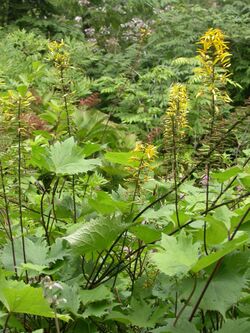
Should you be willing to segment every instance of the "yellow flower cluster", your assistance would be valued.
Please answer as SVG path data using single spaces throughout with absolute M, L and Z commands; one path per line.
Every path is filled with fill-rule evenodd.
M 144 145 L 140 142 L 138 143 L 136 143 L 136 145 L 134 149 L 135 152 L 142 152 L 144 156 L 143 155 L 144 160 L 146 158 L 148 161 L 153 160 L 154 160 L 157 155 L 157 149 L 154 145 L 148 144 Z
M 140 37 L 141 41 L 145 39 L 149 36 L 151 35 L 151 33 L 150 29 L 142 28 L 140 30 Z
M 231 99 L 223 88 L 226 84 L 230 75 L 229 69 L 230 65 L 231 55 L 228 51 L 229 49 L 228 44 L 225 40 L 225 36 L 220 29 L 215 29 L 211 28 L 201 37 L 198 43 L 202 46 L 198 50 L 199 55 L 198 58 L 201 62 L 201 66 L 196 71 L 197 74 L 201 76 L 210 91 L 214 97 L 214 100 L 220 100 L 227 103 L 231 102 Z
M 215 29 L 211 28 L 201 37 L 198 43 L 203 47 L 198 50 L 198 52 L 203 63 L 208 71 L 208 74 L 212 74 L 213 67 L 217 64 L 226 69 L 231 66 L 230 61 L 231 55 L 228 51 L 229 48 L 227 44 L 229 43 L 225 41 L 225 36 L 220 29 Z
M 61 42 L 55 41 L 53 41 L 49 42 L 48 47 L 50 54 L 50 60 L 52 60 L 57 68 L 62 69 L 64 69 L 68 67 L 69 65 L 69 53 L 65 51 L 64 47 L 65 45 L 62 39 Z
M 128 181 L 133 181 L 138 177 L 138 173 L 140 173 L 140 181 L 144 182 L 148 180 L 149 176 L 148 177 L 149 172 L 154 170 L 154 165 L 151 164 L 154 163 L 158 153 L 157 154 L 157 149 L 158 148 L 153 145 L 149 144 L 142 144 L 141 142 L 137 142 L 135 147 L 133 151 L 134 153 L 132 157 L 131 156 L 131 161 L 136 161 L 138 165 L 133 167 L 127 167 L 126 169 L 130 172 L 132 173 L 131 179 Z
M 165 134 L 164 132 L 165 137 L 179 136 L 183 137 L 185 134 L 185 130 L 188 126 L 187 116 L 188 110 L 188 102 L 186 86 L 182 84 L 176 82 L 170 89 L 169 96 L 168 107 L 167 111 L 165 115 Z

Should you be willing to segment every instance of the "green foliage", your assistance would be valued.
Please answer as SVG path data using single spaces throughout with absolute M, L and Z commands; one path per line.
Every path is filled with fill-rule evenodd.
M 78 226 L 78 230 L 67 236 L 63 238 L 66 239 L 74 250 L 83 255 L 90 253 L 93 253 L 97 251 L 101 251 L 107 249 L 121 232 L 125 230 L 125 226 L 120 223 L 115 219 L 111 219 L 107 219 L 103 220 L 97 220 L 91 221 L 87 223 L 84 223 L 82 227 Z
M 183 230 L 177 238 L 169 236 L 163 234 L 160 244 L 163 250 L 158 249 L 158 253 L 153 253 L 151 256 L 152 260 L 156 265 L 159 270 L 169 276 L 173 276 L 177 275 L 186 274 L 190 269 L 198 260 L 198 254 L 199 244 L 192 244 L 192 239 L 191 235 L 187 235 Z
M 249 331 L 249 240 L 250 230 L 249 107 L 247 102 L 249 86 L 248 63 L 249 1 L 129 0 L 51 1 L 3 1 L 5 9 L 0 11 L 0 184 L 0 327 L 3 332 L 19 332 L 112 333 L 240 332 Z M 221 28 L 232 56 L 232 74 L 222 69 L 217 62 L 208 64 L 217 76 L 203 76 L 201 59 L 197 55 L 197 41 L 210 28 Z M 171 117 L 166 120 L 166 112 L 173 104 L 177 113 L 181 111 L 174 88 L 177 84 L 187 87 L 188 105 L 185 135 L 176 135 L 177 128 Z M 216 50 L 204 50 L 206 65 Z
M 222 248 L 218 250 L 214 253 L 210 254 L 207 256 L 203 257 L 192 267 L 192 271 L 196 273 L 217 261 L 226 255 L 230 253 L 239 247 L 243 246 L 248 240 L 248 236 L 247 234 L 243 234 L 238 237 L 230 242 L 226 243 Z
M 63 142 L 58 142 L 53 145 L 48 149 L 42 147 L 38 147 L 34 146 L 33 148 L 32 163 L 42 169 L 48 172 L 54 173 L 58 176 L 79 174 L 80 173 L 85 173 L 92 170 L 97 166 L 100 165 L 100 160 L 96 159 L 84 159 L 85 151 L 76 145 L 73 136 Z
M 6 281 L 1 275 L 1 284 L 0 299 L 3 304 L 9 313 L 22 313 L 36 315 L 46 317 L 54 317 L 57 315 L 61 320 L 69 321 L 70 317 L 66 315 L 55 314 L 50 307 L 47 301 L 44 299 L 42 289 L 40 288 L 34 288 L 19 281 Z
M 240 319 L 236 320 L 228 320 L 223 326 L 223 328 L 218 331 L 221 333 L 225 332 L 232 333 L 230 332 L 235 332 L 236 329 L 238 331 L 236 332 L 243 333 L 248 332 L 249 328 L 249 321 L 246 319 Z

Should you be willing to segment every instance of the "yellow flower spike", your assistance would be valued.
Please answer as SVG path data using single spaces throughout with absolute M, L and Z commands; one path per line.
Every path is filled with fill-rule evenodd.
M 62 69 L 67 68 L 69 65 L 69 53 L 64 50 L 64 47 L 65 45 L 62 39 L 61 42 L 56 41 L 52 41 L 48 43 L 48 47 L 50 54 L 50 61 L 51 59 L 54 63 L 55 67 Z
M 216 64 L 217 64 L 226 69 L 226 68 L 230 66 L 230 61 L 231 55 L 228 51 L 229 47 L 228 46 L 228 42 L 225 41 L 225 36 L 220 29 L 215 29 L 211 28 L 206 32 L 204 36 L 201 37 L 198 43 L 202 46 L 198 51 L 201 62 L 205 65 L 207 70 Z
M 203 81 L 204 85 L 207 89 L 213 98 L 213 103 L 217 103 L 210 111 L 211 116 L 214 116 L 215 113 L 219 113 L 219 106 L 224 103 L 228 103 L 232 101 L 225 90 L 226 85 L 228 81 L 230 75 L 229 68 L 231 65 L 231 54 L 229 53 L 229 49 L 228 42 L 224 40 L 226 37 L 220 29 L 216 28 L 217 29 L 211 28 L 202 36 L 197 44 L 201 46 L 198 50 L 198 58 L 200 61 L 201 66 L 194 71 L 200 76 Z
M 187 118 L 188 108 L 188 101 L 186 87 L 185 85 L 178 83 L 173 85 L 170 89 L 168 107 L 167 111 L 165 115 L 165 137 L 176 135 L 184 136 L 185 130 L 188 126 Z

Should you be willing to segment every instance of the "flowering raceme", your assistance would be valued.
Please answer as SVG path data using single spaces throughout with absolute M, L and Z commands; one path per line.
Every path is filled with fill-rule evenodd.
M 157 149 L 158 148 L 153 145 L 149 144 L 144 144 L 140 142 L 137 142 L 135 147 L 133 151 L 135 155 L 131 157 L 131 161 L 136 161 L 138 162 L 138 166 L 134 167 L 129 167 L 126 169 L 132 173 L 132 180 L 138 176 L 138 172 L 139 172 L 141 176 L 144 175 L 143 177 L 143 181 L 147 181 L 149 172 L 150 172 L 154 170 L 154 163 L 158 153 L 157 154 Z
M 230 59 L 231 55 L 228 51 L 229 48 L 227 44 L 229 43 L 225 41 L 225 36 L 220 29 L 214 29 L 210 28 L 200 39 L 199 43 L 203 47 L 199 49 L 198 52 L 201 58 L 202 62 L 206 65 L 206 69 L 208 70 L 211 75 L 213 66 L 217 64 L 221 65 L 226 70 L 230 65 Z
M 153 145 L 149 144 L 143 145 L 144 144 L 140 143 L 141 142 L 137 143 L 134 149 L 134 152 L 139 152 L 143 153 L 142 157 L 141 158 L 143 159 L 143 163 L 142 163 L 144 167 L 149 165 L 148 164 L 147 162 L 154 161 L 157 156 L 157 148 Z M 132 158 L 135 159 L 139 159 L 136 157 Z
M 50 54 L 50 59 L 54 62 L 55 66 L 56 67 L 60 69 L 64 69 L 68 67 L 69 65 L 69 55 L 64 49 L 65 43 L 64 45 L 63 39 L 61 42 L 53 41 L 49 42 L 48 47 Z
M 165 134 L 164 132 L 166 138 L 174 136 L 179 137 L 177 136 L 183 137 L 185 134 L 185 130 L 188 126 L 187 118 L 188 108 L 188 102 L 186 86 L 179 83 L 175 83 L 170 89 L 168 107 L 167 111 L 165 115 Z
M 225 40 L 225 36 L 220 29 L 215 29 L 211 28 L 201 37 L 198 43 L 202 47 L 198 49 L 198 59 L 200 60 L 201 66 L 196 69 L 196 73 L 201 76 L 204 82 L 207 86 L 209 91 L 212 93 L 214 100 L 220 100 L 226 103 L 232 102 L 230 98 L 224 89 L 229 77 L 231 75 L 228 68 L 230 67 L 231 54 L 227 51 L 229 50 L 228 44 Z M 216 106 L 216 110 L 218 113 L 218 109 Z
M 188 126 L 187 116 L 188 110 L 188 102 L 186 86 L 184 84 L 176 83 L 170 89 L 169 95 L 168 106 L 165 116 L 165 128 L 164 135 L 166 139 L 166 143 L 168 147 L 170 159 L 172 167 L 172 175 L 174 183 L 175 199 L 175 207 L 176 219 L 178 227 L 180 228 L 180 223 L 178 211 L 178 188 L 177 186 L 179 170 L 178 166 L 179 158 L 179 154 L 181 139 L 185 136 L 185 132 Z

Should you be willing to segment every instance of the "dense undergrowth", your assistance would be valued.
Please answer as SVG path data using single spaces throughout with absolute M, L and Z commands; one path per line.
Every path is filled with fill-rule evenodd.
M 248 58 L 249 52 L 249 6 L 246 1 L 225 1 L 214 8 L 215 3 L 188 1 L 70 1 L 67 14 L 63 13 L 63 1 L 35 2 L 33 12 L 25 0 L 22 7 L 5 1 L 12 9 L 11 15 L 2 11 L 0 36 L 0 266 L 0 332 L 61 332 L 70 333 L 131 332 L 173 333 L 248 332 L 250 328 L 249 267 L 250 184 L 249 147 L 250 110 L 248 98 L 250 77 Z

